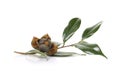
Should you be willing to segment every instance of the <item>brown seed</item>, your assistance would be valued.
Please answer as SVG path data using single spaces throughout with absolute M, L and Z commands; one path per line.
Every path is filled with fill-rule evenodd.
M 39 50 L 42 52 L 48 52 L 49 51 L 49 47 L 43 44 L 42 43 L 39 47 Z

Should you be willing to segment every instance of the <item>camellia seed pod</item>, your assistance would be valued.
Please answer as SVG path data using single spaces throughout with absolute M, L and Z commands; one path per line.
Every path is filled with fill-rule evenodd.
M 58 47 L 55 43 L 51 42 L 51 39 L 48 34 L 45 34 L 45 35 L 40 38 L 40 39 L 36 37 L 33 37 L 31 44 L 33 48 L 34 48 L 42 52 L 46 52 L 47 54 L 47 55 L 51 56 L 55 54 L 57 51 Z
M 39 49 L 38 40 L 40 39 L 36 37 L 33 37 L 31 44 L 33 48 L 38 49 Z

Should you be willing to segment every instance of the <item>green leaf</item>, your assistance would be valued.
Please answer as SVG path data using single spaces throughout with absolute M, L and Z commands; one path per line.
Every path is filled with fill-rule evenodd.
M 40 57 L 45 58 L 47 61 L 48 59 L 48 57 L 46 53 L 41 52 L 37 53 L 40 54 Z
M 102 21 L 98 23 L 93 26 L 86 29 L 85 30 L 82 35 L 82 39 L 85 39 L 91 36 L 98 30 L 102 23 Z
M 40 57 L 46 58 L 48 60 L 47 56 L 48 58 L 47 54 L 35 49 L 33 50 L 31 50 L 25 53 L 30 54 L 36 54 L 36 53 L 40 54 Z
M 43 52 L 39 52 L 41 51 L 37 52 L 39 54 L 43 57 L 47 57 L 47 54 Z
M 75 18 L 71 19 L 67 27 L 64 29 L 63 34 L 63 42 L 65 45 L 65 42 L 69 39 L 70 39 L 80 26 L 81 22 L 82 21 L 78 18 Z
M 76 54 L 78 53 L 71 52 L 58 52 L 54 55 L 52 56 L 59 57 L 65 57 L 74 56 L 72 55 Z
M 39 53 L 40 51 L 35 49 L 33 50 L 31 50 L 25 53 Z
M 106 58 L 107 58 L 103 53 L 100 48 L 97 44 L 92 44 L 82 41 L 84 42 L 77 43 L 73 45 L 77 48 L 78 48 L 84 52 L 88 54 L 92 54 L 104 56 Z

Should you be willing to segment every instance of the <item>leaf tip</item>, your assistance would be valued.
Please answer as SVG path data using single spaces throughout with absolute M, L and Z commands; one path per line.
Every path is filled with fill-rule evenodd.
M 103 55 L 107 60 L 108 58 L 108 57 L 104 55 Z
M 99 21 L 101 22 L 98 22 L 97 26 L 98 24 L 100 28 L 101 24 L 102 26 L 103 21 Z

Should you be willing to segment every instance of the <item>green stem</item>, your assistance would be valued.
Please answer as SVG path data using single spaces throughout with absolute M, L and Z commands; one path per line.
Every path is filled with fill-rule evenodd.
M 80 39 L 82 40 L 77 43 L 79 43 L 83 42 L 84 39 Z
M 27 53 L 15 51 L 13 52 L 24 55 L 32 55 L 37 53 Z M 42 55 L 40 56 L 46 58 L 47 62 L 48 60 L 48 58 L 46 54 L 40 53 Z
M 64 42 L 62 47 L 64 47 L 65 46 L 65 42 Z
M 70 45 L 66 45 L 66 47 L 64 42 L 63 45 L 64 46 L 57 48 L 59 49 L 67 47 L 71 47 L 75 45 L 73 44 L 77 44 L 75 43 Z M 82 40 L 77 43 L 79 43 L 83 42 L 83 38 Z

